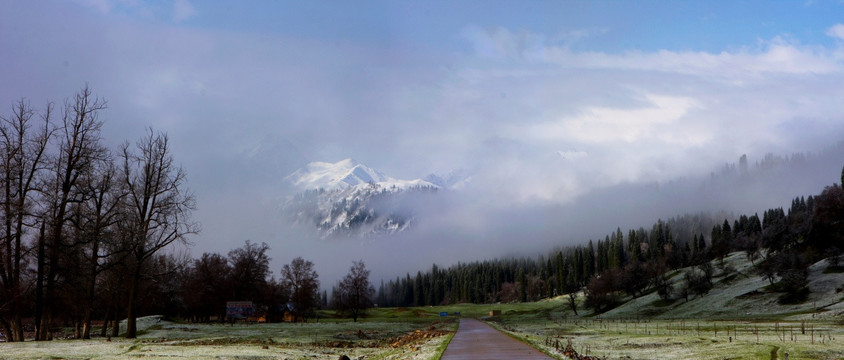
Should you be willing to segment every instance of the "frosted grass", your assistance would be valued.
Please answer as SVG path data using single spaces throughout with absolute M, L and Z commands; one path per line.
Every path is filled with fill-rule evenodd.
M 132 358 L 155 359 L 245 359 L 252 360 L 275 359 L 336 359 L 342 354 L 354 359 L 382 359 L 386 360 L 409 359 L 430 359 L 436 357 L 438 348 L 448 336 L 441 336 L 394 348 L 382 340 L 405 335 L 418 329 L 430 327 L 431 321 L 400 322 L 342 322 L 255 324 L 177 324 L 166 321 L 157 316 L 138 319 L 139 338 L 134 340 L 121 339 L 61 340 L 42 342 L 0 343 L 0 359 L 121 359 Z M 358 330 L 365 334 L 362 339 L 358 334 Z

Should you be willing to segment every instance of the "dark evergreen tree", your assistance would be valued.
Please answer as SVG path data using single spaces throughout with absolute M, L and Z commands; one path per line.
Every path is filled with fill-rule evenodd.
M 527 293 L 527 286 L 528 288 L 526 273 L 525 275 L 524 269 L 520 269 L 518 273 L 519 302 L 527 302 L 528 298 Z
M 721 232 L 722 240 L 725 244 L 728 252 L 730 248 L 733 244 L 732 245 L 733 237 L 733 232 L 730 226 L 729 221 L 725 219 L 723 224 L 721 228 Z
M 595 272 L 595 252 L 592 240 L 590 240 L 586 249 L 584 256 L 584 263 L 583 280 L 585 281 L 591 277 L 592 277 Z
M 413 306 L 424 306 L 424 298 L 423 287 L 422 280 L 423 282 L 421 271 L 416 274 L 413 284 Z
M 629 257 L 631 262 L 639 262 L 644 261 L 642 254 L 640 241 L 635 230 L 630 229 L 628 236 L 628 249 Z

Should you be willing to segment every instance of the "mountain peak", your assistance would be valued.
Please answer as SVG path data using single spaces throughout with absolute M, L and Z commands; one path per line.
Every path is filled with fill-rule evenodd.
M 283 179 L 302 193 L 290 197 L 284 207 L 295 221 L 313 222 L 320 231 L 327 235 L 339 233 L 353 233 L 368 234 L 391 233 L 402 231 L 412 224 L 413 216 L 404 202 L 410 194 L 436 191 L 439 186 L 421 179 L 409 180 L 394 179 L 352 159 L 345 159 L 335 163 L 321 162 L 312 162 Z
M 334 163 L 322 162 L 312 162 L 284 178 L 285 182 L 292 184 L 298 191 L 323 189 L 328 191 L 341 190 L 365 184 L 376 184 L 386 188 L 405 188 L 413 186 L 439 187 L 425 180 L 401 180 L 392 178 L 353 159 L 349 158 Z

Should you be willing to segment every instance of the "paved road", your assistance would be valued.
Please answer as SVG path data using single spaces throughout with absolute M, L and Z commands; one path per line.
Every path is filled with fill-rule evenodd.
M 551 358 L 537 350 L 523 343 L 503 334 L 482 322 L 474 319 L 461 318 L 458 330 L 443 355 L 442 360 L 484 359 L 488 360 L 505 359 L 541 359 L 546 360 Z

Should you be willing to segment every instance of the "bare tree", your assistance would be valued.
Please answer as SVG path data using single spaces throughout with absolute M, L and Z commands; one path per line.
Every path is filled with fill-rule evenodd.
M 93 96 L 87 85 L 76 94 L 73 101 L 66 101 L 61 126 L 59 130 L 57 156 L 52 160 L 53 172 L 47 181 L 49 189 L 46 194 L 49 231 L 45 246 L 48 253 L 39 252 L 39 264 L 46 263 L 46 269 L 40 265 L 38 269 L 40 280 L 46 275 L 46 284 L 38 283 L 40 289 L 43 285 L 44 296 L 42 302 L 39 298 L 37 311 L 41 314 L 36 340 L 48 340 L 50 335 L 48 330 L 52 321 L 52 305 L 56 303 L 57 282 L 62 275 L 66 276 L 73 273 L 63 268 L 60 258 L 65 252 L 75 252 L 79 244 L 67 234 L 66 225 L 71 222 L 71 206 L 83 202 L 89 195 L 82 186 L 84 179 L 92 174 L 96 163 L 104 158 L 107 149 L 101 144 L 100 131 L 103 123 L 98 119 L 98 113 L 106 107 L 105 101 Z
M 372 299 L 375 293 L 374 286 L 371 285 L 369 279 L 370 271 L 365 268 L 365 264 L 361 261 L 354 261 L 349 273 L 343 278 L 339 285 L 340 309 L 349 313 L 355 322 L 360 315 L 372 306 Z
M 24 337 L 21 319 L 24 308 L 25 297 L 29 290 L 30 285 L 25 283 L 25 269 L 29 266 L 26 255 L 30 250 L 25 241 L 27 231 L 39 228 L 39 220 L 36 215 L 40 175 L 46 168 L 45 156 L 48 142 L 53 132 L 50 122 L 52 107 L 49 103 L 41 117 L 42 122 L 33 129 L 35 112 L 23 98 L 13 106 L 13 114 L 10 118 L 0 117 L 0 182 L 0 217 L 2 224 L 0 231 L 0 298 L 0 322 L 7 341 L 23 341 Z
M 287 288 L 290 295 L 290 301 L 293 302 L 295 318 L 302 317 L 304 320 L 308 314 L 317 304 L 319 285 L 318 275 L 314 269 L 312 261 L 307 261 L 300 257 L 296 257 L 290 264 L 284 265 L 281 272 L 283 284 Z
M 130 252 L 131 273 L 129 277 L 129 288 L 127 310 L 127 338 L 135 338 L 137 334 L 136 324 L 138 287 L 147 263 L 157 252 L 175 242 L 187 243 L 186 236 L 199 232 L 198 225 L 190 220 L 191 213 L 195 206 L 194 197 L 186 187 L 185 171 L 175 164 L 171 152 L 167 135 L 149 129 L 148 134 L 139 140 L 134 152 L 126 142 L 122 148 L 123 171 L 122 180 L 127 192 L 127 214 L 124 225 Z
M 97 283 L 100 274 L 115 264 L 125 256 L 125 249 L 120 245 L 114 226 L 122 215 L 121 206 L 126 193 L 116 185 L 117 170 L 111 159 L 104 159 L 93 175 L 86 183 L 86 191 L 89 195 L 89 200 L 79 206 L 83 208 L 80 212 L 80 220 L 77 226 L 81 229 L 84 263 L 88 266 L 83 270 L 87 271 L 83 286 L 86 291 L 84 301 L 83 327 L 81 337 L 85 339 L 90 338 L 92 312 L 95 304 Z

